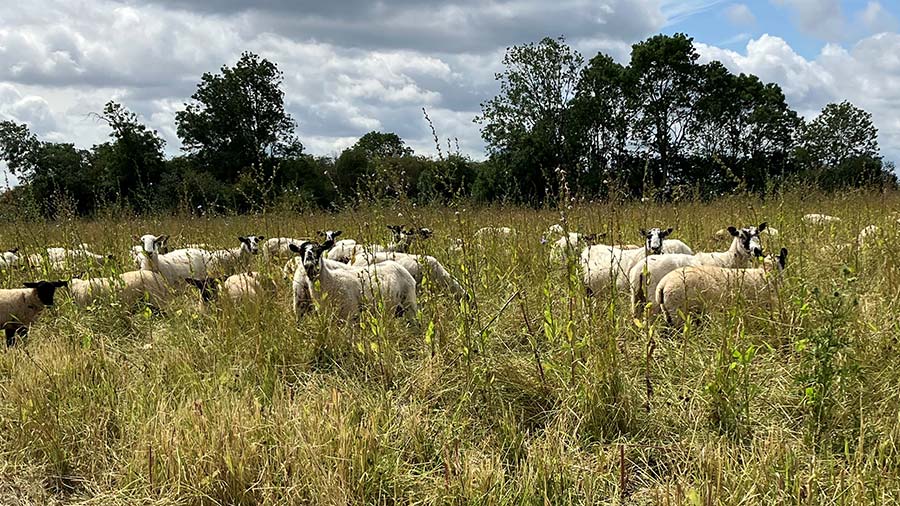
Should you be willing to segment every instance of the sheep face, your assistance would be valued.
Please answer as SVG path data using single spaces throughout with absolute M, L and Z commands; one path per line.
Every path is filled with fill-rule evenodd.
M 39 281 L 37 282 L 25 282 L 23 287 L 35 289 L 39 300 L 46 306 L 52 306 L 54 302 L 55 289 L 68 286 L 68 282 L 64 281 Z
M 414 230 L 410 230 L 410 232 L 417 233 L 421 239 L 426 239 L 430 238 L 433 234 L 432 230 L 426 227 L 421 227 L 419 228 Z
M 760 233 L 767 228 L 767 222 L 763 222 L 758 227 L 746 227 L 739 230 L 734 227 L 728 227 L 728 230 L 731 235 L 738 238 L 740 247 L 745 254 L 758 258 L 763 256 L 763 251 L 760 239 Z
M 391 231 L 392 235 L 392 240 L 395 242 L 399 242 L 403 238 L 404 232 L 402 225 L 388 225 L 386 228 Z
M 329 230 L 325 231 L 318 231 L 316 235 L 323 238 L 327 241 L 333 241 L 342 234 L 341 230 Z
M 145 253 L 150 254 L 154 253 L 161 254 L 167 249 L 167 241 L 169 237 L 168 235 L 155 236 L 151 234 L 146 234 L 140 238 L 141 244 Z
M 664 239 L 672 233 L 673 229 L 671 228 L 664 230 L 657 228 L 651 228 L 650 230 L 640 229 L 640 234 L 646 239 L 646 247 L 650 254 L 661 254 Z
M 265 239 L 265 236 L 258 236 L 252 235 L 250 236 L 242 236 L 238 238 L 241 243 L 241 247 L 244 248 L 252 254 L 258 254 L 259 250 L 259 243 Z

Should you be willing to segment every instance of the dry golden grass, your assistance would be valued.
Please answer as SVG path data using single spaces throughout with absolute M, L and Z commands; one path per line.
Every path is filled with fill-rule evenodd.
M 19 345 L 0 354 L 0 503 L 167 504 L 599 504 L 890 504 L 900 499 L 900 363 L 893 354 L 900 336 L 900 230 L 889 212 L 900 209 L 899 195 L 852 195 L 831 198 L 793 195 L 761 202 L 744 198 L 672 205 L 577 205 L 564 213 L 571 231 L 610 233 L 605 242 L 634 242 L 641 226 L 675 226 L 675 236 L 698 250 L 724 249 L 712 236 L 720 227 L 768 222 L 782 234 L 763 243 L 770 252 L 786 245 L 791 254 L 778 306 L 768 314 L 727 307 L 683 329 L 665 330 L 659 322 L 633 320 L 625 294 L 587 298 L 574 272 L 550 263 L 540 234 L 561 217 L 551 210 L 377 207 L 336 214 L 277 215 L 213 218 L 107 219 L 0 225 L 0 245 L 35 252 L 45 245 L 88 243 L 94 251 L 118 255 L 117 265 L 89 272 L 99 274 L 126 268 L 132 234 L 169 233 L 173 245 L 200 241 L 223 247 L 236 245 L 237 235 L 306 236 L 320 229 L 343 229 L 345 237 L 384 243 L 390 222 L 429 226 L 436 236 L 417 248 L 439 258 L 473 295 L 468 305 L 426 288 L 420 295 L 419 327 L 368 311 L 358 322 L 340 324 L 328 313 L 313 313 L 296 322 L 290 310 L 290 283 L 281 281 L 279 297 L 260 304 L 198 311 L 195 293 L 187 292 L 161 314 L 103 303 L 84 311 L 74 308 L 63 291 Z M 868 250 L 830 246 L 854 241 L 859 229 L 874 222 L 885 230 L 879 244 Z M 516 227 L 517 237 L 476 246 L 471 234 L 485 225 Z M 25 279 L 66 277 L 70 273 L 2 272 L 2 287 L 16 287 Z M 806 227 L 799 219 L 805 212 L 822 212 L 845 218 L 835 227 Z M 258 269 L 277 277 L 281 266 L 258 260 Z M 457 237 L 465 241 L 462 255 L 448 252 Z

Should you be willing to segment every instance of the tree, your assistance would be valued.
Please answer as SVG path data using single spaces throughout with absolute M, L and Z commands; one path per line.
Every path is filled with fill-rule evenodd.
M 369 159 L 380 158 L 410 156 L 413 154 L 413 150 L 405 145 L 404 141 L 396 134 L 391 132 L 387 133 L 372 131 L 364 135 L 354 144 L 353 149 L 361 150 Z
M 104 176 L 103 184 L 111 194 L 120 196 L 131 204 L 139 204 L 138 197 L 148 198 L 149 187 L 159 183 L 165 167 L 163 149 L 165 143 L 158 135 L 156 131 L 150 130 L 138 121 L 137 115 L 116 102 L 110 101 L 105 106 L 102 114 L 98 114 L 97 118 L 108 124 L 111 129 L 110 136 L 113 141 L 94 146 L 92 157 L 99 170 Z
M 879 158 L 879 151 L 877 137 L 877 130 L 873 124 L 871 114 L 856 107 L 846 100 L 838 104 L 831 103 L 825 106 L 820 115 L 802 127 L 799 140 L 799 148 L 801 159 L 809 165 L 823 167 L 836 167 L 854 158 Z
M 500 83 L 500 94 L 481 105 L 482 114 L 474 119 L 482 126 L 481 132 L 490 154 L 504 159 L 520 186 L 522 197 L 531 201 L 542 201 L 548 189 L 555 186 L 554 171 L 558 168 L 571 169 L 573 165 L 564 143 L 566 113 L 569 102 L 574 95 L 583 59 L 579 53 L 566 45 L 564 39 L 545 38 L 536 44 L 532 43 L 508 48 L 502 62 L 506 69 L 495 76 Z
M 36 136 L 32 134 L 25 124 L 17 124 L 12 121 L 1 121 L 0 126 L 0 159 L 7 163 L 9 171 L 13 174 L 27 179 L 29 172 L 35 169 L 36 157 L 41 145 Z
M 177 133 L 186 151 L 196 157 L 201 165 L 223 181 L 234 182 L 242 170 L 254 164 L 270 163 L 278 156 L 298 156 L 303 148 L 294 135 L 295 122 L 284 108 L 284 96 L 281 86 L 284 77 L 275 64 L 253 53 L 245 52 L 233 68 L 223 66 L 220 74 L 204 73 L 192 98 L 193 102 L 186 104 L 185 109 L 176 114 Z
M 683 34 L 657 35 L 632 46 L 630 70 L 638 113 L 635 125 L 636 140 L 648 148 L 658 161 L 658 169 L 651 174 L 651 181 L 656 188 L 677 182 L 678 176 L 675 165 L 679 158 L 683 143 L 693 124 L 698 87 L 699 67 L 696 62 L 699 56 L 692 44 L 693 39 Z

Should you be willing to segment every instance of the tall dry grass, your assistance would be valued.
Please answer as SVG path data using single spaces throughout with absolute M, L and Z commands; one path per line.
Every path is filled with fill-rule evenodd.
M 386 242 L 386 223 L 430 226 L 436 237 L 416 248 L 442 260 L 473 296 L 462 304 L 428 286 L 420 294 L 419 327 L 369 310 L 356 322 L 340 324 L 326 311 L 295 320 L 290 310 L 290 284 L 277 278 L 280 266 L 257 260 L 257 268 L 280 280 L 279 297 L 256 304 L 198 310 L 196 294 L 187 291 L 162 313 L 122 307 L 110 300 L 79 311 L 60 293 L 58 306 L 45 312 L 26 339 L 0 355 L 0 503 L 173 504 L 564 504 L 890 504 L 900 499 L 900 362 L 893 353 L 900 335 L 900 227 L 889 213 L 900 209 L 898 195 L 852 194 L 834 197 L 792 195 L 760 201 L 737 197 L 709 204 L 640 205 L 578 204 L 563 211 L 569 230 L 610 233 L 606 242 L 636 242 L 640 226 L 675 226 L 675 236 L 698 250 L 725 249 L 712 235 L 720 227 L 770 222 L 782 235 L 764 244 L 769 252 L 786 245 L 791 255 L 779 301 L 773 312 L 753 312 L 735 305 L 678 329 L 665 329 L 659 322 L 633 319 L 625 294 L 586 297 L 573 265 L 551 264 L 540 234 L 561 215 L 551 210 L 378 207 L 337 214 L 269 215 L 210 218 L 112 218 L 0 225 L 0 246 L 36 252 L 46 245 L 88 243 L 94 251 L 116 254 L 119 261 L 88 276 L 125 270 L 132 234 L 169 233 L 174 245 L 195 242 L 234 247 L 237 235 L 310 236 L 318 229 L 343 229 L 345 238 Z M 475 244 L 473 231 L 487 225 L 511 226 L 520 231 L 514 239 Z M 877 246 L 862 251 L 852 244 L 861 227 L 875 223 L 885 230 Z M 22 280 L 71 275 L 27 270 L 2 272 L 2 287 L 16 287 Z M 836 227 L 806 227 L 799 218 L 806 212 L 823 212 L 844 218 Z M 465 241 L 462 253 L 449 252 L 457 237 Z

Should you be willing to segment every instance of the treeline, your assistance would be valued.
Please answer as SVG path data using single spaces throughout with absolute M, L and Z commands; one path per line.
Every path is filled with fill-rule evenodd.
M 733 75 L 717 61 L 701 65 L 690 37 L 658 35 L 633 46 L 630 64 L 622 65 L 603 53 L 587 62 L 560 38 L 509 48 L 503 60 L 505 70 L 497 76 L 501 93 L 483 104 L 478 118 L 489 157 L 481 163 L 446 147 L 434 136 L 439 156 L 418 156 L 394 133 L 370 132 L 336 157 L 307 155 L 295 134 L 296 122 L 284 109 L 283 78 L 275 63 L 246 52 L 234 66 L 204 74 L 189 102 L 176 115 L 177 132 L 184 154 L 167 159 L 164 141 L 121 104 L 110 102 L 94 117 L 110 127 L 110 139 L 89 149 L 39 139 L 22 123 L 0 121 L 0 158 L 21 183 L 3 194 L 0 213 L 37 216 L 88 215 L 107 209 L 129 209 L 142 213 L 181 212 L 244 212 L 270 208 L 336 207 L 374 199 L 403 197 L 429 203 L 467 199 L 553 205 L 561 195 L 588 198 L 709 198 L 731 192 L 762 192 L 799 182 L 830 190 L 852 186 L 897 186 L 892 165 L 881 160 L 870 114 L 846 102 L 827 105 L 820 115 L 807 123 L 788 107 L 780 87 L 749 75 Z

